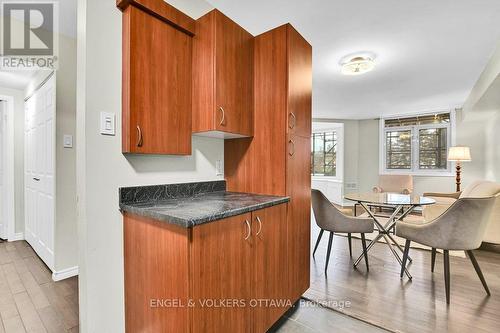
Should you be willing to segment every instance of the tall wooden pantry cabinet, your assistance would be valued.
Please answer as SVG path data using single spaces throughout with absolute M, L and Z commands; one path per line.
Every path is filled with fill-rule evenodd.
M 254 107 L 255 133 L 253 139 L 237 139 L 225 141 L 225 173 L 228 190 L 274 195 L 285 195 L 291 198 L 287 213 L 287 253 L 286 257 L 288 293 L 290 299 L 295 302 L 309 288 L 310 250 L 310 191 L 311 187 L 310 166 L 311 142 L 310 144 L 312 96 L 312 47 L 291 25 L 287 24 L 255 37 L 254 50 Z

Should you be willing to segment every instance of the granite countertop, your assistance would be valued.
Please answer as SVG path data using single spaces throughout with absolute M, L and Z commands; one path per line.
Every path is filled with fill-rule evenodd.
M 227 192 L 225 181 L 164 185 L 126 188 L 120 188 L 120 211 L 147 217 L 188 228 L 194 226 L 253 211 L 288 202 L 289 197 L 283 197 L 232 192 Z

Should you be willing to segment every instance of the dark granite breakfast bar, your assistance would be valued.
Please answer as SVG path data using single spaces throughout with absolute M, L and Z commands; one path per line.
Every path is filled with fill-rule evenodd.
M 209 182 L 202 182 L 134 187 L 126 187 L 120 188 L 120 208 L 122 212 L 138 215 L 181 226 L 187 228 L 241 214 L 285 203 L 289 201 L 288 197 L 260 195 L 246 193 L 226 192 L 226 181 L 213 181 Z

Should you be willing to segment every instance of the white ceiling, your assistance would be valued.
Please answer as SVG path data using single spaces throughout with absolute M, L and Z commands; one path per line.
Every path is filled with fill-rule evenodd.
M 314 87 L 313 92 L 313 116 L 318 117 L 359 119 L 399 114 L 447 109 L 461 106 L 487 63 L 500 39 L 500 0 L 494 0 L 356 0 L 207 0 L 212 4 L 255 35 L 290 21 L 313 46 Z M 344 76 L 340 74 L 339 62 L 344 56 L 361 51 L 376 54 L 376 69 L 362 76 Z
M 30 82 L 32 78 L 34 78 L 37 72 L 35 71 L 20 70 L 14 71 L 10 71 L 0 70 L 0 87 L 20 90 L 24 90 Z

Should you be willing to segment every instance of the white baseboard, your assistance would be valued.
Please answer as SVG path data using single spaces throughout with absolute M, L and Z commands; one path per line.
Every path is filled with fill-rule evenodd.
M 22 240 L 26 239 L 24 237 L 24 233 L 22 232 L 18 233 L 16 233 L 11 237 L 9 237 L 8 241 L 10 242 Z
M 60 281 L 78 275 L 78 266 L 74 266 L 69 268 L 58 271 L 54 271 L 52 274 L 52 277 L 53 281 Z

